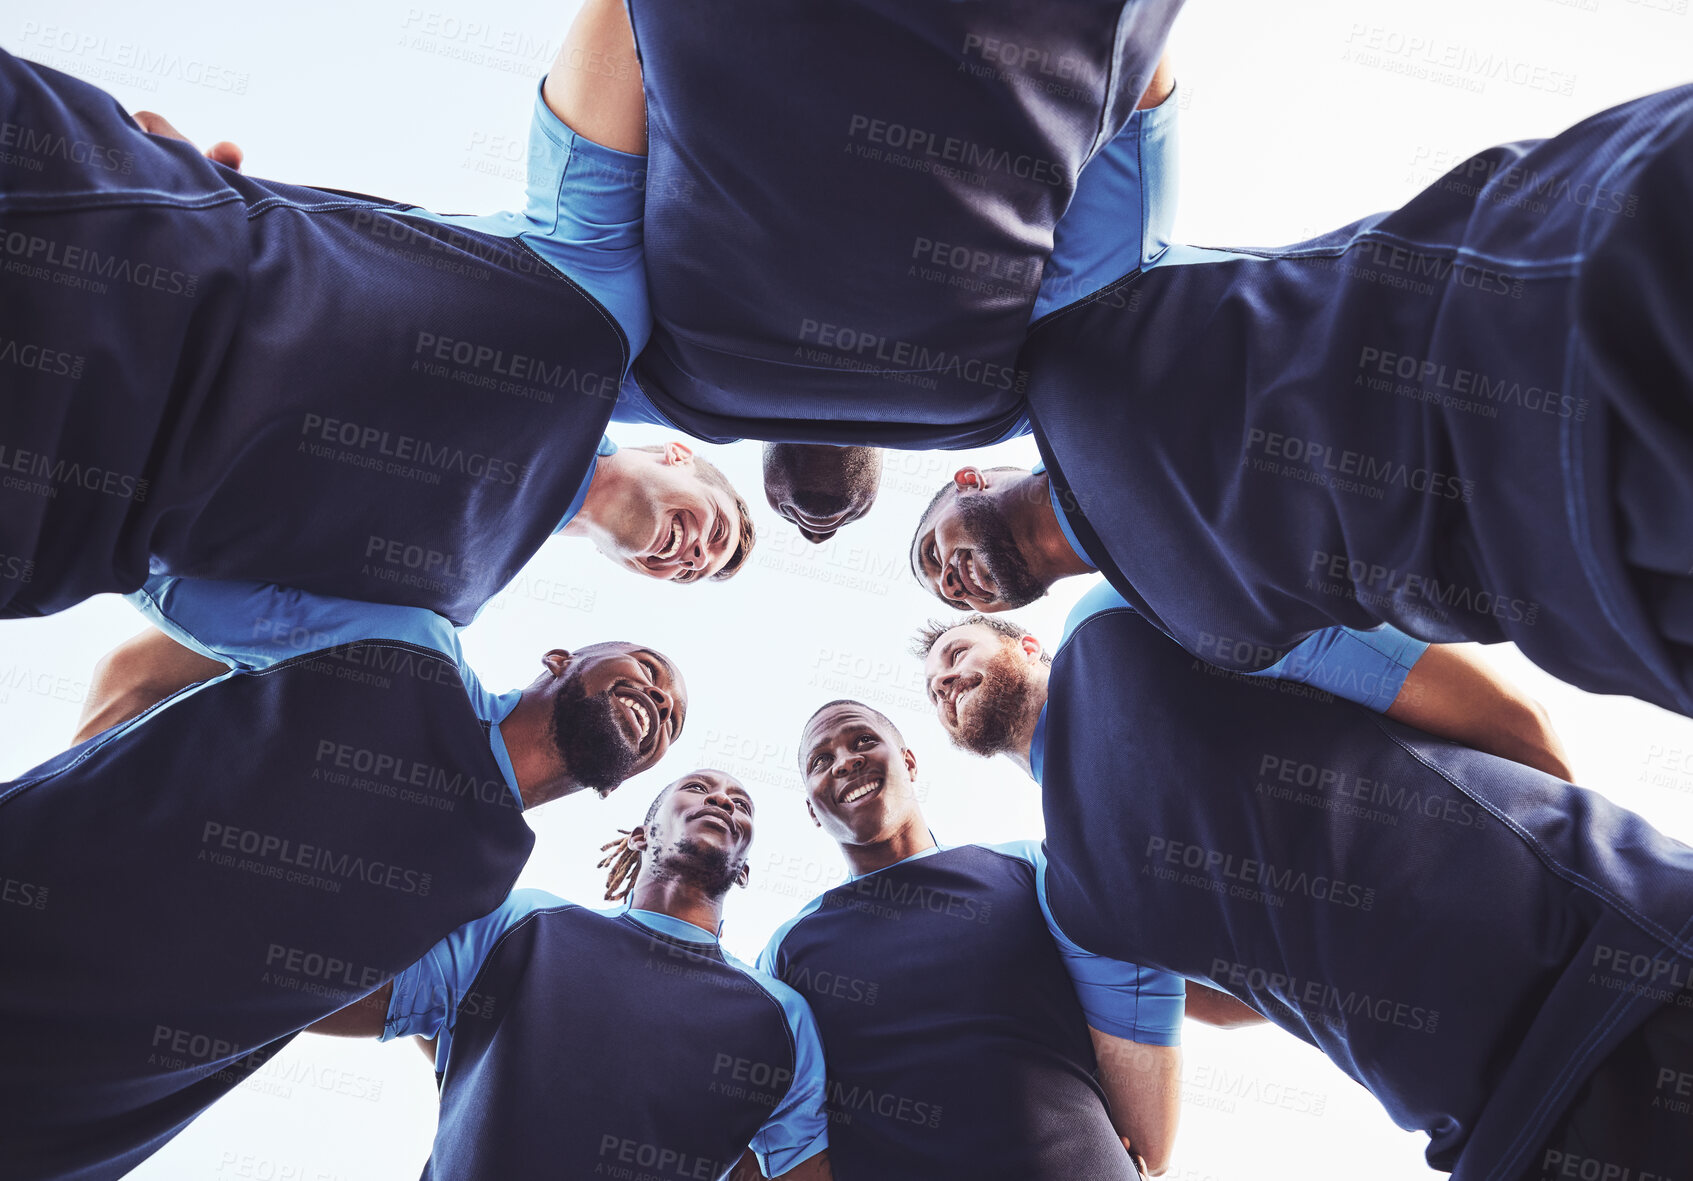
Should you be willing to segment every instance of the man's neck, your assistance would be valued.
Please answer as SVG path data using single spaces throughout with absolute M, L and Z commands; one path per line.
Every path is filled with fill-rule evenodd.
M 1095 572 L 1095 567 L 1076 554 L 1059 522 L 1051 497 L 1049 476 L 1044 472 L 1026 477 L 1012 500 L 1009 522 L 1014 541 L 1027 562 L 1032 575 L 1045 585 L 1065 577 Z
M 841 849 L 853 875 L 859 876 L 889 867 L 936 846 L 926 823 L 919 814 L 915 819 L 892 833 L 863 844 L 842 844 Z
M 499 725 L 524 806 L 527 810 L 576 791 L 581 787 L 566 767 L 549 732 L 551 706 L 536 690 L 526 688 L 516 707 Z
M 586 537 L 597 542 L 602 538 L 610 536 L 616 524 L 616 511 L 627 502 L 631 473 L 629 469 L 630 459 L 622 450 L 607 456 L 598 456 L 581 506 L 572 518 L 560 531 L 561 535 Z
M 1048 698 L 1050 666 L 1042 663 L 1036 670 L 1031 693 L 1022 714 L 1012 728 L 1010 745 L 1002 752 L 1032 778 L 1036 778 L 1032 762 L 1032 747 L 1042 711 Z
M 715 937 L 720 930 L 722 919 L 722 897 L 708 895 L 696 886 L 677 878 L 649 872 L 641 874 L 629 897 L 632 908 L 660 913 L 696 926 Z

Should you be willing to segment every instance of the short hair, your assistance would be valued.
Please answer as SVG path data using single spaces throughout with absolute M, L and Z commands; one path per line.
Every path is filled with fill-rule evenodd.
M 693 460 L 702 482 L 726 492 L 734 501 L 738 519 L 738 543 L 721 568 L 710 577 L 709 581 L 724 581 L 734 577 L 744 565 L 756 542 L 756 531 L 747 502 L 728 478 L 717 466 L 699 455 L 694 455 Z M 665 443 L 629 447 L 633 451 L 663 452 Z
M 954 487 L 954 481 L 949 479 L 933 496 L 919 517 L 913 536 L 913 542 L 921 531 L 923 526 L 947 492 Z M 1014 465 L 1001 465 L 980 470 L 985 473 L 1011 471 L 1030 473 L 1032 469 Z
M 929 619 L 915 634 L 910 649 L 911 653 L 920 659 L 926 659 L 941 636 L 955 629 L 972 625 L 984 626 L 1009 641 L 1018 641 L 1030 633 L 1013 622 L 1000 616 L 972 613 L 960 619 L 946 620 Z M 1043 648 L 1041 662 L 1048 664 L 1052 662 L 1051 654 Z
M 802 734 L 823 711 L 838 706 L 849 706 L 868 714 L 889 729 L 903 749 L 907 744 L 898 726 L 882 712 L 854 699 L 835 699 L 818 707 L 802 726 Z M 803 766 L 805 756 L 803 750 L 798 754 Z

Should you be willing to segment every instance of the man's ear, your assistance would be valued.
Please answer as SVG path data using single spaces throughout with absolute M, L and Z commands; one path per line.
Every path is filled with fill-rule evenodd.
M 736 873 L 734 881 L 736 885 L 742 888 L 746 888 L 748 884 L 750 876 L 750 863 L 743 861 Z
M 818 818 L 809 798 L 806 802 L 806 809 L 808 814 L 812 819 L 815 826 L 821 828 L 821 822 Z
M 645 853 L 649 846 L 648 834 L 645 825 L 638 825 L 628 834 L 627 843 L 630 848 L 641 853 Z
M 911 781 L 915 783 L 917 779 L 917 762 L 916 757 L 913 751 L 907 748 L 902 750 L 902 756 L 904 760 L 908 775 Z
M 1020 648 L 1028 662 L 1039 662 L 1043 654 L 1044 650 L 1038 638 L 1031 635 L 1024 635 L 1019 642 Z
M 572 653 L 563 649 L 551 649 L 542 656 L 542 663 L 551 675 L 556 678 L 562 676 L 573 658 Z
M 665 444 L 662 456 L 664 464 L 675 466 L 685 466 L 692 463 L 693 457 L 693 452 L 688 446 L 678 441 L 670 441 Z
M 959 492 L 974 492 L 983 490 L 986 484 L 982 471 L 972 466 L 961 467 L 955 474 L 952 481 Z

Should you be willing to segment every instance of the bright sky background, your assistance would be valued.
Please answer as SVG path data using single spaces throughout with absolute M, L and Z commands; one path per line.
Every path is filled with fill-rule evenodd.
M 616 570 L 584 542 L 554 539 L 464 637 L 472 662 L 495 691 L 528 682 L 546 648 L 621 637 L 653 644 L 681 663 L 692 691 L 688 728 L 664 763 L 602 803 L 591 796 L 560 802 L 531 817 L 541 838 L 522 882 L 592 904 L 604 888 L 597 846 L 637 820 L 662 784 L 701 764 L 741 776 L 760 803 L 751 888 L 729 899 L 725 944 L 750 961 L 779 922 L 844 872 L 834 847 L 806 821 L 793 747 L 804 716 L 829 697 L 859 696 L 893 715 L 918 753 L 931 825 L 944 843 L 1039 836 L 1037 792 L 1014 767 L 953 754 L 922 702 L 920 666 L 903 652 L 911 630 L 939 607 L 910 580 L 905 552 L 918 509 L 965 456 L 892 454 L 876 509 L 824 547 L 812 547 L 762 504 L 756 444 L 704 449 L 752 498 L 762 539 L 750 569 L 730 584 L 674 589 Z M 1403 201 L 1469 153 L 1496 142 L 1547 135 L 1609 105 L 1688 79 L 1693 50 L 1688 0 L 1301 0 L 1300 4 L 1195 0 L 1174 29 L 1185 144 L 1177 240 L 1212 245 L 1269 245 L 1303 237 Z M 254 176 L 374 193 L 450 212 L 486 212 L 518 204 L 531 95 L 576 7 L 511 0 L 306 0 L 254 8 L 224 3 L 12 0 L 0 22 L 0 46 L 102 84 L 129 107 L 159 110 L 199 143 L 236 139 Z M 163 1181 L 413 1181 L 427 1156 L 435 1122 L 434 1078 L 416 1048 L 305 1036 L 133 1175 Z M 1224 1034 L 1188 1025 L 1183 1128 L 1169 1177 L 1182 1181 L 1427 1177 L 1420 1135 L 1397 1130 L 1368 1095 L 1311 1049 L 1273 1028 Z M 1644 813 L 1667 832 L 1693 840 L 1693 722 L 1626 699 L 1591 697 L 1550 680 L 1505 647 L 1488 652 L 1549 706 L 1583 782 Z M 123 601 L 104 598 L 44 621 L 0 623 L 0 780 L 17 774 L 67 744 L 96 658 L 141 625 Z M 1428 78 L 1429 60 L 1475 60 L 1492 54 L 1542 86 L 1464 74 Z M 1072 579 L 1020 620 L 1049 640 L 1089 580 Z M 1429 946 L 1429 972 L 1465 973 L 1464 963 L 1440 963 L 1441 931 L 1431 926 L 1402 933 Z M 968 455 L 969 463 L 1034 461 L 1028 441 Z M 178 73 L 144 72 L 122 65 L 136 50 L 178 58 Z M 616 428 L 620 444 L 659 441 L 665 432 Z

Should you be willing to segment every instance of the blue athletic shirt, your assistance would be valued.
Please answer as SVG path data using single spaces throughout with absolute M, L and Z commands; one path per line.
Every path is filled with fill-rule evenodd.
M 651 334 L 651 318 L 645 274 L 643 240 L 646 156 L 617 151 L 576 134 L 544 102 L 544 79 L 537 87 L 530 133 L 525 201 L 522 210 L 480 215 L 442 214 L 415 207 L 408 215 L 524 242 L 546 261 L 588 291 L 618 322 L 628 339 L 630 359 L 638 354 Z
M 1081 169 L 1073 197 L 1054 230 L 1054 242 L 1030 316 L 1031 324 L 1050 312 L 1088 296 L 1155 260 L 1170 244 L 1178 190 L 1179 152 L 1177 91 L 1173 91 L 1160 105 L 1133 113 L 1122 130 Z M 622 382 L 612 421 L 678 427 L 652 404 L 631 375 Z M 1030 433 L 1026 413 L 996 443 Z M 1125 216 L 1127 211 L 1138 211 L 1138 217 Z
M 1409 672 L 1429 645 L 1385 624 L 1367 631 L 1335 627 L 1314 633 L 1273 665 L 1253 672 L 1234 671 L 1243 676 L 1280 680 L 1309 685 L 1382 714 L 1394 702 Z M 1081 598 L 1068 616 L 1061 644 L 1088 618 L 1108 610 L 1133 607 L 1108 583 L 1103 581 Z M 1031 762 L 1036 780 L 1040 776 L 1045 746 L 1046 712 L 1044 705 L 1031 744 Z
M 378 638 L 404 641 L 439 652 L 454 662 L 476 715 L 487 723 L 491 750 L 519 808 L 524 807 L 500 725 L 521 700 L 521 689 L 497 695 L 486 690 L 466 662 L 455 627 L 445 618 L 424 609 L 333 598 L 269 584 L 189 579 L 154 574 L 141 589 L 125 597 L 157 627 L 182 645 L 238 670 L 260 670 L 301 655 L 361 640 Z
M 1059 951 L 1090 1027 L 1144 1045 L 1178 1046 L 1185 1009 L 1185 983 L 1181 977 L 1087 953 L 1066 936 L 1053 917 L 1046 896 L 1047 859 L 1040 841 L 1024 840 L 980 847 L 1026 862 L 1035 868 L 1037 897 L 1049 931 Z M 777 953 L 793 928 L 819 909 L 826 895 L 819 895 L 777 930 L 759 957 L 759 968 L 774 977 Z M 956 847 L 936 845 L 894 864 L 907 865 Z M 847 881 L 855 882 L 896 867 L 891 866 L 865 875 L 852 875 Z
M 395 977 L 381 1040 L 413 1035 L 436 1039 L 436 1070 L 447 1070 L 456 1019 L 481 969 L 500 937 L 526 916 L 538 910 L 571 904 L 542 890 L 516 889 L 493 913 L 468 923 L 443 939 L 418 962 Z M 723 952 L 724 959 L 780 1004 L 793 1036 L 796 1066 L 789 1091 L 749 1146 L 757 1154 L 767 1176 L 778 1176 L 827 1148 L 827 1122 L 822 1109 L 824 1090 L 824 1055 L 814 1019 L 805 1001 L 792 988 Z M 663 913 L 624 906 L 592 912 L 608 917 L 627 916 L 644 928 L 668 938 L 705 946 L 717 946 L 717 937 L 701 928 Z M 626 1018 L 597 1012 L 592 1019 L 616 1024 Z M 637 1063 L 634 1068 L 644 1073 L 653 1064 Z M 626 1020 L 640 1020 L 640 1014 L 628 1014 Z

